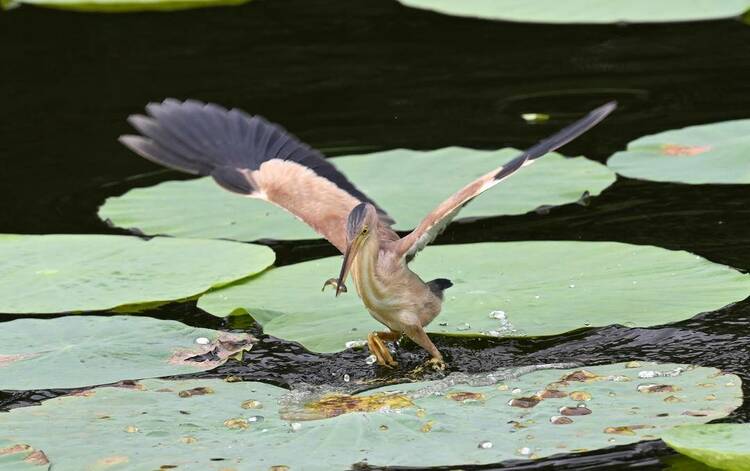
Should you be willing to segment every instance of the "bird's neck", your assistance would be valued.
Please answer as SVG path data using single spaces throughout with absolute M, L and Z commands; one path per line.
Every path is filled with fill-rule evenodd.
M 352 273 L 357 289 L 361 297 L 364 285 L 377 281 L 377 270 L 380 248 L 380 244 L 377 237 L 369 237 L 358 252 L 357 256 L 353 263 L 353 268 Z

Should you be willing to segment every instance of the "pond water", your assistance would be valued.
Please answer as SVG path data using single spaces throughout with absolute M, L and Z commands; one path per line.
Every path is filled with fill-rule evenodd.
M 400 147 L 427 149 L 456 145 L 480 148 L 525 147 L 608 99 L 618 99 L 620 109 L 601 125 L 562 150 L 567 156 L 582 153 L 600 162 L 638 136 L 689 125 L 747 117 L 750 113 L 750 27 L 736 20 L 657 25 L 551 26 L 504 23 L 451 17 L 405 8 L 394 1 L 259 0 L 243 6 L 171 13 L 107 15 L 72 13 L 26 7 L 0 14 L 2 80 L 0 90 L 0 155 L 2 159 L 0 233 L 124 233 L 97 220 L 96 209 L 106 197 L 185 175 L 163 170 L 133 155 L 115 140 L 130 130 L 124 117 L 163 97 L 194 98 L 239 107 L 283 124 L 305 141 L 332 156 Z M 438 239 L 437 244 L 522 240 L 608 240 L 686 250 L 746 272 L 750 267 L 750 205 L 745 185 L 686 185 L 647 182 L 621 178 L 587 206 L 567 205 L 542 214 L 500 217 L 453 225 Z M 750 300 L 664 327 L 633 329 L 616 326 L 584 330 L 550 338 L 473 340 L 437 338 L 437 346 L 446 355 L 452 371 L 482 373 L 502 367 L 562 362 L 602 364 L 637 358 L 717 367 L 742 376 L 747 396 L 750 383 Z M 364 363 L 365 351 L 348 351 L 337 354 L 313 354 L 292 343 L 265 336 L 243 364 L 233 362 L 201 376 L 235 375 L 286 386 L 299 383 L 345 385 L 344 375 L 352 381 L 378 378 L 399 381 L 399 372 L 385 373 Z M 512 469 L 637 467 L 657 469 L 687 463 L 658 441 L 530 463 L 505 463 Z M 228 324 L 187 303 L 166 305 L 151 315 L 203 327 L 259 330 L 242 318 Z M 272 244 L 281 265 L 335 254 L 335 249 L 321 241 Z M 0 407 L 7 409 L 32 403 L 62 391 L 0 392 Z M 408 342 L 398 351 L 404 371 L 422 362 L 424 353 Z M 526 112 L 550 113 L 552 120 L 532 126 L 519 117 Z M 726 419 L 735 422 L 750 422 L 748 403 Z M 495 465 L 460 469 L 494 469 Z M 1 316 L 0 323 L 18 317 Z

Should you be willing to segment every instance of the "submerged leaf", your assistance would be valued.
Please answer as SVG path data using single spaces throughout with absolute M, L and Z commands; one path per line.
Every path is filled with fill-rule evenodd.
M 750 471 L 750 424 L 709 424 L 707 425 L 688 425 L 675 428 L 665 433 L 662 438 L 667 445 L 679 452 L 691 458 L 704 463 L 714 468 L 736 471 Z
M 629 177 L 646 180 L 676 182 L 694 184 L 750 184 L 750 160 L 746 157 L 750 151 L 750 119 L 712 123 L 666 131 L 641 137 L 629 143 L 626 150 L 616 153 L 608 160 L 607 165 L 619 174 Z
M 139 316 L 66 316 L 53 319 L 20 319 L 3 323 L 0 329 L 0 357 L 13 357 L 18 360 L 0 367 L 0 390 L 9 389 L 23 390 L 32 389 L 75 388 L 139 378 L 171 375 L 209 370 L 223 363 L 234 349 L 250 349 L 255 339 L 248 334 L 233 334 L 188 326 L 176 321 L 161 320 Z M 130 382 L 120 386 L 134 389 L 142 388 L 142 384 Z M 209 344 L 195 344 L 197 338 L 209 338 Z M 234 343 L 222 342 L 230 337 Z
M 32 314 L 103 310 L 125 305 L 183 299 L 262 271 L 274 262 L 274 253 L 266 247 L 225 241 L 163 238 L 145 240 L 135 237 L 100 235 L 0 235 L 0 272 L 4 274 L 0 282 L 0 313 L 21 313 Z
M 318 234 L 283 210 L 260 200 L 238 196 L 221 189 L 210 177 L 195 180 L 166 182 L 149 188 L 136 188 L 122 196 L 109 198 L 99 210 L 99 217 L 125 229 L 136 229 L 142 233 L 192 237 L 220 238 L 247 241 L 266 239 L 286 240 L 320 238 Z M 366 194 L 372 198 L 396 220 L 395 228 L 401 230 L 414 228 L 435 206 L 470 181 L 499 166 L 517 154 L 517 150 L 484 151 L 455 147 L 425 152 L 401 149 L 365 155 L 335 158 L 331 161 Z M 459 214 L 460 219 L 525 213 L 544 205 L 559 205 L 576 202 L 585 191 L 595 196 L 614 182 L 614 174 L 602 165 L 584 158 L 565 158 L 559 155 L 549 155 L 476 199 Z
M 498 20 L 538 23 L 641 23 L 692 21 L 737 17 L 750 9 L 750 0 L 723 0 L 719 1 L 685 0 L 660 0 L 657 7 L 652 0 L 603 1 L 597 0 L 465 0 L 457 1 L 449 0 L 398 0 L 405 5 L 417 8 L 432 10 L 451 15 L 475 17 Z
M 714 310 L 746 297 L 750 292 L 750 277 L 726 266 L 715 264 L 688 253 L 652 247 L 605 242 L 509 242 L 427 247 L 410 266 L 424 279 L 449 278 L 455 284 L 445 292 L 445 300 L 441 314 L 427 329 L 433 333 L 478 335 L 502 329 L 505 336 L 553 335 L 588 326 L 602 326 L 614 323 L 643 327 L 678 321 L 702 312 Z M 310 350 L 326 352 L 341 350 L 348 341 L 366 338 L 368 332 L 382 329 L 382 325 L 372 318 L 354 292 L 335 297 L 330 293 L 320 293 L 319 282 L 339 272 L 341 257 L 332 257 L 269 270 L 251 280 L 206 294 L 199 299 L 198 307 L 212 314 L 223 317 L 235 312 L 247 312 L 263 326 L 265 333 L 301 343 Z M 599 380 L 580 372 L 566 380 L 587 382 Z M 488 314 L 503 310 L 503 319 Z
M 586 384 L 576 383 L 565 391 L 584 390 L 591 393 L 591 414 L 574 418 L 558 417 L 559 399 L 542 399 L 534 408 L 522 409 L 506 406 L 514 394 L 491 385 L 480 387 L 457 383 L 453 376 L 439 382 L 422 382 L 390 386 L 351 396 L 343 394 L 324 396 L 311 405 L 309 400 L 274 386 L 255 382 L 228 383 L 217 379 L 176 381 L 144 380 L 145 391 L 110 387 L 99 388 L 93 397 L 63 397 L 47 400 L 38 407 L 19 408 L 0 416 L 0 439 L 12 434 L 17 443 L 33 442 L 45 450 L 58 471 L 86 470 L 105 457 L 128 456 L 127 469 L 158 469 L 167 462 L 183 470 L 217 469 L 212 459 L 220 458 L 222 468 L 267 470 L 275 466 L 312 471 L 350 468 L 351 463 L 365 461 L 372 466 L 454 466 L 550 456 L 574 449 L 597 449 L 610 446 L 614 437 L 619 445 L 658 437 L 676 425 L 701 423 L 725 416 L 742 403 L 740 379 L 734 375 L 723 377 L 737 385 L 718 389 L 706 417 L 693 417 L 679 414 L 686 406 L 702 404 L 705 391 L 689 387 L 720 373 L 714 368 L 693 368 L 672 379 L 688 393 L 686 404 L 665 404 L 658 395 L 641 394 L 630 384 L 607 379 L 625 373 L 624 364 L 585 367 L 604 379 Z M 570 371 L 538 370 L 513 378 L 514 385 L 525 391 L 537 391 Z M 279 414 L 298 400 L 297 408 L 317 411 L 320 420 L 298 422 Z M 214 393 L 186 399 L 158 390 L 193 390 L 212 389 Z M 485 399 L 469 405 L 445 398 L 449 395 L 480 395 Z M 261 411 L 244 409 L 239 405 L 250 397 L 266 406 Z M 607 424 L 619 430 L 627 434 L 602 433 Z M 619 399 L 612 401 L 605 392 L 615 390 Z M 678 365 L 649 365 L 653 368 L 671 369 Z M 138 433 L 123 433 L 128 426 L 137 427 Z M 103 420 L 96 415 L 105 411 L 110 418 Z

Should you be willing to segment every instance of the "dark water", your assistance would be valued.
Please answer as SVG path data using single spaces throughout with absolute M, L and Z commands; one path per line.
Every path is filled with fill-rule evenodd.
M 129 131 L 123 117 L 162 97 L 195 98 L 240 107 L 283 124 L 301 138 L 331 155 L 398 147 L 426 149 L 455 145 L 484 148 L 525 147 L 582 113 L 612 98 L 619 100 L 621 108 L 603 124 L 562 150 L 569 155 L 581 153 L 600 161 L 639 135 L 695 124 L 750 116 L 750 27 L 734 20 L 670 25 L 596 26 L 547 26 L 486 22 L 406 9 L 391 0 L 258 0 L 245 6 L 170 13 L 111 15 L 70 13 L 26 7 L 0 14 L 0 155 L 1 233 L 119 233 L 97 220 L 95 210 L 105 197 L 183 175 L 161 170 L 118 145 L 115 137 Z M 550 213 L 494 218 L 451 226 L 437 243 L 543 239 L 608 240 L 688 250 L 743 271 L 750 271 L 750 195 L 746 186 L 663 184 L 621 178 L 588 206 L 570 205 L 552 209 Z M 584 330 L 550 338 L 477 340 L 435 339 L 454 371 L 481 372 L 507 366 L 567 361 L 595 364 L 638 358 L 718 367 L 743 377 L 746 396 L 750 382 L 750 300 L 667 327 L 632 329 L 616 326 Z M 329 355 L 311 354 L 295 344 L 264 336 L 242 364 L 232 362 L 203 376 L 231 374 L 286 386 L 300 382 L 344 384 L 342 378 L 402 380 L 398 375 L 363 365 L 363 350 Z M 655 442 L 535 462 L 503 463 L 516 469 L 700 468 Z M 229 326 L 189 304 L 168 305 L 151 314 L 200 326 L 259 330 L 243 321 Z M 274 244 L 280 265 L 334 254 L 334 249 L 321 241 Z M 0 392 L 0 409 L 26 405 L 65 391 Z M 405 342 L 398 354 L 405 371 L 425 360 L 423 351 Z M 551 113 L 552 121 L 530 126 L 518 117 L 524 112 Z M 744 406 L 727 420 L 750 422 L 750 406 Z M 495 469 L 498 465 L 461 469 Z

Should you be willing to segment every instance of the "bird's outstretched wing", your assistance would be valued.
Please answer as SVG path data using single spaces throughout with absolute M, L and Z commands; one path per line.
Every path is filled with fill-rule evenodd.
M 467 185 L 444 201 L 425 217 L 414 231 L 396 242 L 397 253 L 409 260 L 439 235 L 459 212 L 465 206 L 477 196 L 511 175 L 523 167 L 532 163 L 538 158 L 568 143 L 601 121 L 616 108 L 616 102 L 610 102 L 594 110 L 584 117 L 553 135 L 541 141 L 500 167 L 480 177 Z
M 369 202 L 377 208 L 376 204 L 360 191 L 319 152 L 302 143 L 283 129 L 259 116 L 251 116 L 238 109 L 228 110 L 218 105 L 191 100 L 182 102 L 174 99 L 167 99 L 160 103 L 151 103 L 146 108 L 148 116 L 136 115 L 129 116 L 129 123 L 143 135 L 122 135 L 119 141 L 141 156 L 167 167 L 192 174 L 209 175 L 220 185 L 227 190 L 247 196 L 266 200 L 288 211 L 309 225 L 343 252 L 346 248 L 346 223 L 349 211 L 361 202 Z M 393 220 L 378 207 L 384 230 L 388 231 Z

